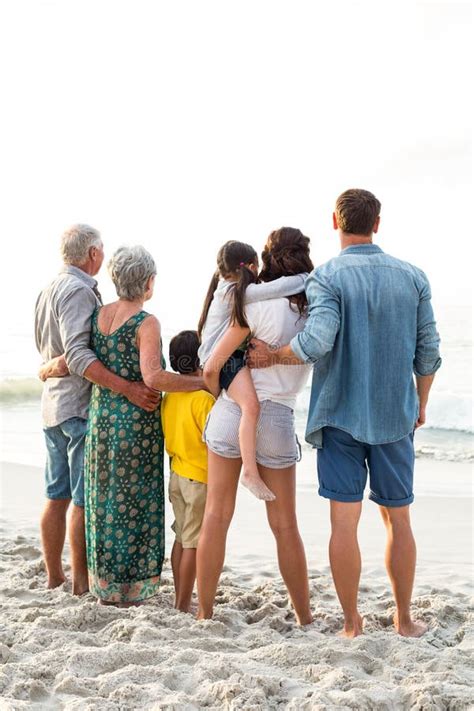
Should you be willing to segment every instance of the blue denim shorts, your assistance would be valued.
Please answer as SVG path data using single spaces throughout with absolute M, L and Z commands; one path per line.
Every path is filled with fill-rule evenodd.
M 44 431 L 47 451 L 47 458 L 45 472 L 46 495 L 48 499 L 57 500 L 72 499 L 75 505 L 84 507 L 84 447 L 87 428 L 87 420 L 83 418 L 73 417 L 54 427 L 45 427 Z
M 379 445 L 371 445 L 357 441 L 348 432 L 327 426 L 323 430 L 323 447 L 318 450 L 317 461 L 319 484 L 319 493 L 322 497 L 341 502 L 355 502 L 362 501 L 367 480 L 368 473 L 370 478 L 370 490 L 369 499 L 384 507 L 399 507 L 411 504 L 414 498 L 413 493 L 414 451 L 413 433 L 398 441 Z

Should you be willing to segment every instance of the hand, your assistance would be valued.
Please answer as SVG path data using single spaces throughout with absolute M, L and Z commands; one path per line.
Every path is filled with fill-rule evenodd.
M 50 360 L 42 364 L 38 372 L 38 376 L 43 382 L 50 378 L 64 377 L 70 374 L 64 355 L 61 355 Z
M 425 424 L 426 420 L 426 408 L 424 407 L 420 407 L 419 412 L 418 418 L 415 425 L 415 429 L 417 429 Z
M 275 353 L 276 347 L 270 345 L 254 337 L 250 342 L 246 357 L 246 365 L 250 368 L 266 368 L 275 365 L 277 361 Z
M 160 404 L 161 400 L 161 393 L 155 390 L 150 389 L 142 381 L 138 381 L 134 382 L 129 382 L 126 393 L 125 394 L 128 400 L 135 405 L 149 412 L 155 411 Z
M 48 376 L 49 367 L 47 363 L 43 363 L 39 369 L 38 374 L 39 379 L 44 382 L 47 380 Z

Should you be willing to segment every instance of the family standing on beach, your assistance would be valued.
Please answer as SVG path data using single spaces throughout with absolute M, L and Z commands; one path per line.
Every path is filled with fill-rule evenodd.
M 379 227 L 381 202 L 369 191 L 350 188 L 338 197 L 332 219 L 343 251 L 327 263 L 313 269 L 308 240 L 298 229 L 284 227 L 269 234 L 260 262 L 251 245 L 229 240 L 218 252 L 217 268 L 208 290 L 198 328 L 177 334 L 171 341 L 169 357 L 173 372 L 166 371 L 158 319 L 143 308 L 153 294 L 156 269 L 152 256 L 141 246 L 118 248 L 107 266 L 119 299 L 103 306 L 95 278 L 105 258 L 100 233 L 86 225 L 75 225 L 63 234 L 61 245 L 64 268 L 38 298 L 35 317 L 36 342 L 43 361 L 39 374 L 44 383 L 42 406 L 46 447 L 46 503 L 40 524 L 49 588 L 65 582 L 62 560 L 68 508 L 73 594 L 89 591 L 103 604 L 126 606 L 138 604 L 157 593 L 164 556 L 164 449 L 170 457 L 169 495 L 175 516 L 171 559 L 178 609 L 188 611 L 197 577 L 198 619 L 211 618 L 239 481 L 265 503 L 268 521 L 277 545 L 279 566 L 299 625 L 312 623 L 305 551 L 298 529 L 295 503 L 296 465 L 301 455 L 294 424 L 295 402 L 312 370 L 312 389 L 305 439 L 316 449 L 320 496 L 329 499 L 332 531 L 329 546 L 332 575 L 344 616 L 343 636 L 354 637 L 362 632 L 362 620 L 357 610 L 361 562 L 357 534 L 367 476 L 370 480 L 370 499 L 378 505 L 387 531 L 386 563 L 396 604 L 394 626 L 401 635 L 419 637 L 426 629 L 409 614 L 417 554 L 408 514 L 413 500 L 414 430 L 424 424 L 430 387 L 441 362 L 429 283 L 422 270 L 384 253 L 372 240 Z

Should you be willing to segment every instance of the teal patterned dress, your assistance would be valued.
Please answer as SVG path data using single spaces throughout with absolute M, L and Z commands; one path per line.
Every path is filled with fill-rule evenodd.
M 103 600 L 110 602 L 137 602 L 156 594 L 159 585 L 164 553 L 164 518 L 163 437 L 159 408 L 152 413 L 147 412 L 129 402 L 126 398 L 98 385 L 93 385 L 85 452 L 85 510 L 88 571 L 90 592 Z M 129 380 L 140 381 L 139 354 L 136 343 L 137 330 L 148 314 L 144 310 L 138 313 L 109 335 L 104 334 L 98 329 L 98 308 L 92 318 L 92 347 L 101 362 L 111 371 Z

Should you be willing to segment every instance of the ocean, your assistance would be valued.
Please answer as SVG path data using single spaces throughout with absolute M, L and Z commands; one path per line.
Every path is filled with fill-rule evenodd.
M 417 456 L 452 461 L 474 461 L 473 405 L 472 400 L 472 309 L 467 306 L 449 306 L 437 310 L 438 328 L 441 335 L 443 364 L 436 377 L 429 403 L 426 426 L 417 431 L 415 439 Z M 2 343 L 0 349 L 0 422 L 1 428 L 0 461 L 43 466 L 44 448 L 40 409 L 40 397 L 42 385 L 35 375 L 41 361 L 34 345 L 33 334 L 28 325 L 19 324 Z M 296 413 L 298 438 L 303 442 L 310 391 L 310 381 L 298 400 Z M 169 339 L 175 334 L 164 329 L 164 354 L 167 355 Z

